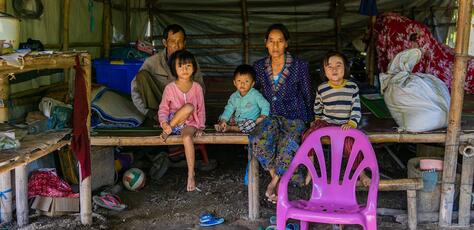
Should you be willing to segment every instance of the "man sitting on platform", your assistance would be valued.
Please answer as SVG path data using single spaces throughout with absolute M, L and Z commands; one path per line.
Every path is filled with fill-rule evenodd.
M 169 57 L 176 51 L 185 48 L 185 44 L 186 34 L 184 30 L 180 25 L 174 24 L 168 26 L 164 29 L 162 42 L 165 48 L 156 54 L 146 59 L 140 70 L 132 81 L 131 86 L 131 96 L 135 107 L 155 124 L 157 114 L 157 110 L 162 98 L 162 96 L 165 86 L 176 79 L 176 78 L 172 73 L 167 62 Z M 194 76 L 194 81 L 198 82 L 205 91 L 202 73 L 201 73 L 199 65 L 197 65 L 197 70 Z

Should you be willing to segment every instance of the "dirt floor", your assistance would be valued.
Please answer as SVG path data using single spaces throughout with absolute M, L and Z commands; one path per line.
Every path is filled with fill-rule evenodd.
M 256 221 L 247 220 L 248 210 L 248 201 L 247 188 L 244 184 L 245 169 L 247 162 L 246 151 L 242 145 L 223 145 L 219 146 L 208 146 L 210 158 L 215 159 L 218 164 L 214 170 L 208 171 L 196 170 L 196 178 L 201 192 L 185 192 L 186 168 L 178 167 L 170 168 L 164 176 L 158 181 L 148 177 L 146 185 L 140 192 L 134 192 L 123 190 L 118 194 L 129 208 L 120 212 L 99 208 L 94 211 L 93 226 L 81 226 L 78 214 L 54 218 L 34 215 L 30 219 L 31 224 L 20 229 L 221 229 L 225 230 L 240 229 L 265 229 L 269 225 L 269 218 L 275 214 L 275 205 L 263 200 L 264 187 L 268 182 L 268 176 L 264 171 L 260 171 L 260 206 L 260 219 Z M 401 192 L 380 192 L 378 207 L 383 208 L 406 209 L 406 195 Z M 381 166 L 383 174 L 394 176 L 403 177 L 407 176 L 397 168 L 392 160 L 388 159 L 387 154 L 378 154 L 379 162 L 386 162 Z M 224 224 L 213 227 L 203 228 L 199 227 L 199 216 L 203 213 L 212 213 L 216 216 L 226 219 Z M 395 218 L 388 216 L 379 216 L 378 221 L 379 229 L 395 230 L 400 229 L 406 229 L 406 225 L 395 222 Z M 304 197 L 309 195 L 308 187 L 290 189 L 294 195 Z M 419 226 L 419 229 L 439 229 L 435 224 L 424 224 Z M 329 225 L 312 226 L 312 229 L 334 229 Z M 10 223 L 6 229 L 16 229 L 15 223 Z M 363 229 L 358 226 L 349 226 L 344 229 Z M 410 154 L 405 154 L 404 158 L 408 158 Z M 365 193 L 360 193 L 359 196 L 363 197 Z M 180 165 L 179 161 L 173 165 Z M 29 213 L 35 213 L 31 209 Z M 181 159 L 173 159 L 177 161 Z

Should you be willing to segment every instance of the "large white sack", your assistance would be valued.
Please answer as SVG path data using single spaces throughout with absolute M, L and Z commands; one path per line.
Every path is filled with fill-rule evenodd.
M 447 126 L 448 115 L 450 103 L 450 96 L 447 86 L 438 78 L 430 74 L 416 73 L 411 72 L 420 59 L 422 54 L 420 49 L 415 48 L 403 51 L 396 55 L 389 65 L 387 73 L 380 73 L 381 92 L 384 96 L 385 102 L 392 116 L 398 125 L 400 131 L 423 132 L 443 128 Z

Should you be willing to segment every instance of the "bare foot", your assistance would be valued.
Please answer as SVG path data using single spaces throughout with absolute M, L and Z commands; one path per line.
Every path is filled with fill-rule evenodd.
M 371 178 L 369 178 L 363 171 L 360 175 L 360 180 L 363 186 L 365 187 L 369 187 L 371 182 Z
M 194 176 L 188 176 L 187 183 L 187 191 L 190 192 L 195 190 L 196 188 L 195 184 L 195 180 Z
M 217 132 L 221 132 L 221 128 L 219 124 L 215 124 L 214 127 L 216 131 Z
M 267 198 L 267 200 L 273 203 L 276 203 L 277 201 L 276 187 L 278 183 L 279 179 L 279 177 L 273 177 L 270 183 L 268 184 L 267 189 L 265 193 L 265 195 Z
M 305 185 L 311 184 L 310 183 L 312 180 L 311 174 L 308 172 L 305 179 Z

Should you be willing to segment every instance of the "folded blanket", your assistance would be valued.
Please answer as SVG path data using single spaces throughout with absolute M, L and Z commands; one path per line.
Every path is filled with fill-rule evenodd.
M 93 98 L 91 107 L 92 115 L 91 123 L 93 128 L 125 128 L 136 127 L 140 125 L 143 121 L 145 117 L 138 111 L 130 99 L 128 99 L 104 87 L 99 87 L 101 88 L 93 89 L 91 97 Z

